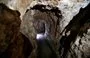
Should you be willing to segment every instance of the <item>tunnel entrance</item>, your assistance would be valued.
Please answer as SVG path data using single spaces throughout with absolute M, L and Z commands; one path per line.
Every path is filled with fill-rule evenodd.
M 41 20 L 37 20 L 34 22 L 34 26 L 37 34 L 36 33 L 36 38 L 37 40 L 42 39 L 44 39 L 46 37 L 46 33 L 45 28 L 46 30 L 45 25 L 45 23 Z
M 57 45 L 56 45 L 58 37 L 59 37 L 60 33 L 59 34 L 60 30 L 60 24 L 59 26 L 60 22 L 61 17 L 62 19 L 61 11 L 57 8 L 59 7 L 55 7 L 48 5 L 46 5 L 38 4 L 34 6 L 30 9 L 33 10 L 34 10 L 35 14 L 33 16 L 34 20 L 33 21 L 34 27 L 36 31 L 37 35 L 36 33 L 37 46 L 38 44 L 37 53 L 37 58 L 58 58 L 58 53 L 57 55 L 58 50 L 56 46 L 59 46 Z

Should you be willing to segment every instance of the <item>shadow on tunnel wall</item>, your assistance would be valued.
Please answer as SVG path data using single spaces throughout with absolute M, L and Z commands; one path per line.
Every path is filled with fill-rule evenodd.
M 89 28 L 90 30 L 90 2 L 85 8 L 81 8 L 78 14 L 75 16 L 73 18 L 65 28 L 62 32 L 61 35 L 63 33 L 66 35 L 62 36 L 62 37 L 60 41 L 60 47 L 59 51 L 60 51 L 61 58 L 67 58 L 68 56 L 68 52 L 72 51 L 73 52 L 71 49 L 72 45 L 73 45 L 77 38 L 77 36 L 81 37 L 81 38 L 85 36 L 84 34 L 87 34 L 88 30 Z M 86 57 L 84 54 L 84 52 L 82 52 L 82 57 L 80 54 L 81 58 L 89 58 L 90 56 L 90 55 L 89 53 Z M 75 58 L 79 58 L 76 56 L 78 55 L 74 53 L 72 58 L 77 57 Z M 70 33 L 68 36 L 67 33 L 70 32 Z M 90 51 L 89 49 L 88 51 Z M 78 51 L 78 50 L 77 49 L 77 51 Z M 75 55 L 75 56 L 74 57 L 74 55 Z

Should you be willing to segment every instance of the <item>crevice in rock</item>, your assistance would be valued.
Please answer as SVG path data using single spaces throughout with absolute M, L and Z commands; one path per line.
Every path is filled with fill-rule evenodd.
M 81 8 L 78 14 L 75 16 L 73 18 L 65 28 L 62 32 L 61 35 L 63 32 L 65 35 L 64 37 L 63 35 L 60 41 L 60 47 L 59 51 L 60 51 L 61 58 L 67 58 L 67 54 L 69 51 L 71 47 L 71 43 L 74 43 L 77 37 L 78 36 L 83 37 L 85 33 L 86 35 L 87 33 L 87 31 L 90 27 L 90 2 L 85 8 Z M 70 32 L 70 33 L 68 36 L 67 33 Z M 65 32 L 66 33 L 64 33 L 64 32 Z

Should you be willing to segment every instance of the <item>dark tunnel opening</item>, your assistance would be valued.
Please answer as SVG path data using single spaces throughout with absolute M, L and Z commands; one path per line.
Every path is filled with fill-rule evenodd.
M 29 32 L 27 36 L 27 32 L 26 35 L 20 32 L 20 23 L 21 25 L 20 13 L 16 10 L 12 10 L 8 8 L 8 7 L 1 3 L 0 6 L 0 58 L 33 58 L 29 56 L 35 55 L 33 57 L 36 55 L 36 58 L 81 58 L 90 58 L 90 49 L 86 50 L 84 47 L 88 48 L 87 45 L 86 45 L 80 49 L 81 45 L 82 44 L 88 41 L 88 43 L 90 39 L 87 40 L 83 37 L 87 36 L 88 31 L 90 28 L 90 3 L 84 8 L 80 8 L 80 9 L 79 13 L 75 15 L 69 23 L 63 30 L 61 33 L 61 26 L 60 28 L 61 21 L 63 17 L 62 13 L 61 12 L 58 7 L 49 5 L 37 4 L 32 7 L 26 11 L 25 15 L 26 17 L 22 19 L 27 21 L 23 22 L 29 25 L 25 26 L 24 28 L 30 26 L 28 27 L 30 28 L 23 30 Z M 75 45 L 75 41 L 77 40 L 77 37 L 80 37 L 80 39 L 78 39 L 78 46 Z M 80 57 L 77 55 L 79 51 L 79 53 L 81 53 Z M 34 14 L 32 15 L 31 13 L 33 10 Z M 74 48 L 77 48 L 77 50 L 74 50 Z M 85 50 L 84 52 L 81 50 Z M 36 45 L 37 47 L 33 46 Z M 90 32 L 89 35 L 90 37 Z M 84 39 L 83 41 L 81 40 Z M 33 30 L 34 32 L 32 32 Z M 35 34 L 33 33 L 35 32 Z M 88 38 L 90 38 L 89 36 Z M 32 33 L 34 34 L 31 34 Z M 35 49 L 37 50 L 34 50 Z M 27 22 L 28 21 L 28 23 Z

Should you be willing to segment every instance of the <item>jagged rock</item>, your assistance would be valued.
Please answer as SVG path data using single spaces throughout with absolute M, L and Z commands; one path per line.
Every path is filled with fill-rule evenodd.
M 36 33 L 35 29 L 33 25 L 33 15 L 31 14 L 34 14 L 30 11 L 27 11 L 24 15 L 22 20 L 21 27 L 21 32 L 27 37 L 28 37 L 31 42 L 32 46 L 33 46 L 33 50 L 31 54 L 32 55 L 28 57 L 30 58 L 36 58 L 36 52 L 37 46 L 36 41 L 35 37 L 36 39 Z
M 23 19 L 22 15 L 23 16 L 28 6 L 33 6 L 37 4 L 38 2 L 44 4 L 44 5 L 48 4 L 46 5 L 51 5 L 58 6 L 61 11 L 61 12 L 64 17 L 63 17 L 61 22 L 60 25 L 61 29 L 60 27 L 60 31 L 63 30 L 63 29 L 73 17 L 74 16 L 78 13 L 80 8 L 83 7 L 84 8 L 88 3 L 89 2 L 90 2 L 89 0 L 59 0 L 61 1 L 55 0 L 33 0 L 33 3 L 32 0 L 0 0 L 0 2 L 3 2 L 4 3 L 13 9 L 16 9 L 20 11 L 21 12 L 21 16 Z M 88 28 L 89 23 L 85 23 L 83 27 L 80 28 L 80 33 L 77 35 L 81 35 L 82 37 L 83 38 L 78 38 L 77 36 L 77 38 L 72 46 L 70 46 L 72 50 L 71 52 L 67 53 L 68 57 L 69 58 L 73 58 L 74 57 L 75 58 L 79 58 L 82 57 L 80 58 L 85 57 L 83 58 L 87 57 L 88 57 L 89 53 L 90 54 L 88 50 L 89 50 L 90 45 L 89 41 L 90 43 L 89 39 L 90 41 L 89 35 L 90 37 L 90 32 L 88 29 L 88 34 L 86 29 Z M 33 38 L 35 39 L 36 34 L 35 36 L 35 31 L 32 25 L 31 20 L 33 19 L 29 20 L 24 20 L 26 22 L 24 24 L 29 26 L 25 26 L 26 29 L 25 29 L 21 26 L 23 32 L 22 33 L 26 35 L 24 36 L 27 36 L 32 43 L 33 41 L 31 38 Z M 63 39 L 62 38 L 61 42 L 63 45 L 63 41 L 67 42 L 67 40 Z M 34 48 L 36 48 L 35 45 L 36 47 L 36 42 L 34 41 L 35 42 L 31 44 L 33 44 Z M 27 18 L 27 19 L 30 18 L 31 18 L 31 15 L 29 18 L 29 16 L 27 17 L 27 14 L 25 14 Z M 37 27 L 42 28 L 44 28 L 37 25 L 36 26 Z M 70 30 L 75 27 L 70 28 L 72 27 L 70 27 L 66 29 L 72 28 Z M 40 24 L 43 24 L 41 21 Z M 34 50 L 33 52 L 35 53 L 35 49 Z M 83 36 L 83 34 L 85 36 L 84 38 Z M 31 13 L 33 14 L 34 11 Z M 27 23 L 30 22 L 30 24 Z M 66 31 L 67 35 L 69 32 L 67 33 Z M 75 24 L 70 24 L 73 25 Z M 78 26 L 77 23 L 76 25 Z M 65 38 L 67 37 L 62 37 Z M 83 55 L 85 56 L 80 56 Z M 32 15 L 32 17 L 34 16 Z M 1 30 L 3 30 L 2 28 Z M 4 36 L 3 34 L 2 36 Z M 33 54 L 32 52 L 31 54 Z M 33 56 L 35 56 L 34 54 Z M 73 55 L 73 57 L 71 56 Z M 23 25 L 23 22 L 22 23 Z M 41 30 L 42 32 L 42 29 Z M 84 34 L 83 33 L 84 31 Z
M 56 7 L 50 6 L 51 5 L 36 4 L 36 5 L 27 11 L 26 12 L 26 13 L 23 18 L 23 21 L 21 27 L 22 32 L 26 35 L 28 36 L 26 37 L 33 38 L 31 40 L 33 45 L 37 45 L 35 49 L 37 49 L 36 52 L 38 52 L 37 55 L 38 58 L 53 58 L 51 57 L 57 58 L 57 55 L 56 55 L 58 52 L 57 48 L 58 44 L 57 44 L 60 33 L 60 24 L 59 26 L 60 22 L 60 21 L 62 17 L 60 10 Z M 35 38 L 38 33 L 43 33 L 47 35 L 46 38 L 41 38 L 43 39 L 39 40 L 36 38 Z M 47 50 L 48 52 L 49 53 L 46 52 Z M 45 49 L 46 47 L 46 51 Z M 51 9 L 48 9 L 49 8 Z M 41 29 L 42 28 L 44 29 Z
M 60 40 L 61 48 L 60 48 L 60 51 L 61 51 L 60 54 L 63 54 L 61 55 L 62 58 L 68 58 L 68 54 L 70 56 L 70 54 L 69 53 L 71 53 L 71 57 L 69 57 L 69 58 L 89 58 L 90 57 L 89 51 L 90 47 L 89 46 L 87 46 L 88 48 L 85 49 L 85 47 L 82 44 L 81 46 L 83 46 L 84 49 L 81 50 L 80 48 L 80 46 L 78 46 L 77 47 L 74 45 L 72 49 L 72 45 L 74 43 L 77 37 L 77 36 L 80 36 L 82 38 L 84 36 L 84 34 L 87 34 L 88 29 L 90 28 L 90 22 L 89 22 L 90 21 L 90 15 L 89 15 L 90 14 L 90 3 L 88 4 L 88 6 L 85 7 L 85 8 L 81 8 L 80 11 L 76 16 L 73 17 L 73 19 L 70 21 L 70 23 L 65 27 L 65 29 L 63 30 L 65 32 L 65 36 L 62 36 L 61 41 Z M 79 45 L 81 42 L 82 39 L 79 39 Z M 70 34 L 69 35 L 67 35 L 68 32 L 70 32 Z M 78 50 L 79 48 L 80 50 Z M 84 44 L 87 45 L 87 44 Z M 87 53 L 88 50 L 88 53 Z M 74 49 L 76 49 L 74 50 Z M 89 43 L 88 43 L 89 44 Z M 78 49 L 77 49 L 78 48 Z M 87 53 L 87 54 L 86 53 Z
M 20 13 L 16 10 L 12 10 L 8 8 L 5 4 L 1 3 L 0 4 L 0 58 L 28 58 L 28 57 L 30 54 L 33 48 L 32 45 L 27 37 L 26 37 L 21 33 L 20 32 L 20 26 L 21 22 L 20 17 Z

